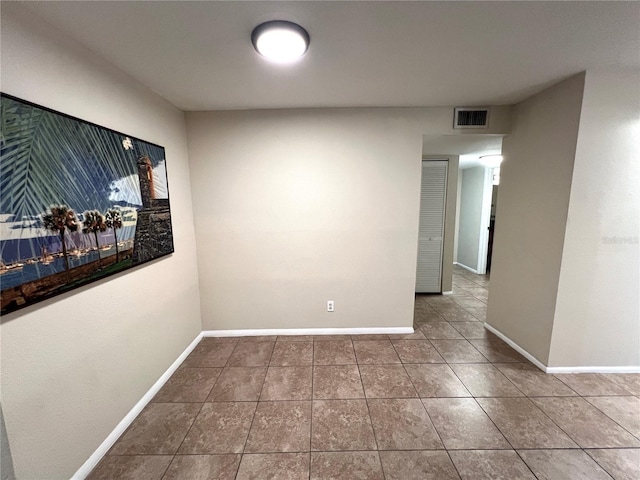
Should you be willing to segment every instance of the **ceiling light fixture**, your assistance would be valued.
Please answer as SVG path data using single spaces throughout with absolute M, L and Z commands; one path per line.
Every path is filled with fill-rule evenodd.
M 261 55 L 268 59 L 278 63 L 289 63 L 298 59 L 303 56 L 309 47 L 310 39 L 308 32 L 301 26 L 291 22 L 285 21 L 270 21 L 261 24 L 255 27 L 251 35 L 251 41 L 256 51 Z
M 488 155 L 484 156 L 481 156 L 479 159 L 480 163 L 484 166 L 490 168 L 494 168 L 499 167 L 501 163 L 503 160 L 503 156 L 501 155 Z

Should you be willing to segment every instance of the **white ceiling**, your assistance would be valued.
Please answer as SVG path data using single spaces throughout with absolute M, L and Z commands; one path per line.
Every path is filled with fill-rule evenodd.
M 363 2 L 359 1 L 341 2 L 255 2 L 53 1 L 45 2 L 24 2 L 27 8 L 184 110 L 268 108 L 385 106 L 471 106 L 513 104 L 574 73 L 593 68 L 640 68 L 640 2 Z M 294 20 L 310 31 L 311 47 L 302 61 L 287 67 L 269 64 L 252 50 L 250 33 L 257 24 L 274 19 Z

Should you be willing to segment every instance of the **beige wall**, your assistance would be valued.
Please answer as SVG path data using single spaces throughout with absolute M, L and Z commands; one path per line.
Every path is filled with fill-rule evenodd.
M 638 239 L 640 232 L 640 72 L 603 73 L 588 71 L 586 77 L 584 94 L 562 260 L 549 362 L 550 367 L 595 366 L 640 366 L 640 251 Z
M 411 327 L 416 266 L 422 135 L 452 133 L 452 108 L 412 109 L 339 109 L 219 112 L 194 112 L 187 115 L 194 210 L 199 260 L 203 326 L 209 329 L 337 327 Z M 508 106 L 492 111 L 494 134 L 507 131 Z M 326 313 L 326 300 L 335 300 L 336 312 Z
M 544 364 L 548 361 L 565 232 L 584 83 L 584 74 L 578 74 L 526 100 L 515 106 L 512 133 L 503 142 L 504 161 L 501 166 L 501 177 L 492 263 L 487 323 L 504 334 Z
M 164 146 L 166 151 L 176 253 L 172 256 L 3 317 L 1 327 L 2 407 L 17 479 L 67 479 L 80 467 L 150 387 L 183 351 L 201 330 L 195 246 L 184 118 L 181 112 L 112 67 L 13 4 L 2 2 L 2 91 L 135 136 Z
M 454 252 L 454 247 L 458 193 L 457 193 L 459 170 L 459 156 L 455 155 L 449 155 L 449 163 L 447 185 L 447 195 L 445 211 L 445 222 L 443 252 L 442 283 L 442 292 L 452 292 Z
M 462 170 L 460 173 L 462 177 L 460 197 L 457 262 L 477 272 L 479 269 L 479 252 L 480 238 L 483 233 L 482 228 L 482 214 L 485 195 L 485 167 L 475 167 Z

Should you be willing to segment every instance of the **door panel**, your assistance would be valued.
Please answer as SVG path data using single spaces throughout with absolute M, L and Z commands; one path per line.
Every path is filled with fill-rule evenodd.
M 421 193 L 416 286 L 416 293 L 441 293 L 443 242 L 448 161 L 422 161 L 422 170 Z

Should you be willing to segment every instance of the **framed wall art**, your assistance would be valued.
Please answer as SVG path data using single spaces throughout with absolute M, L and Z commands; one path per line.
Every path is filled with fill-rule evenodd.
M 0 156 L 0 284 L 2 314 L 7 313 L 172 253 L 174 249 L 164 147 L 1 93 Z

